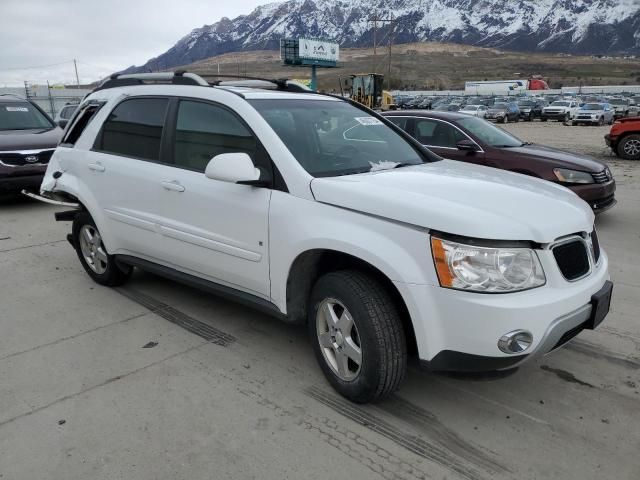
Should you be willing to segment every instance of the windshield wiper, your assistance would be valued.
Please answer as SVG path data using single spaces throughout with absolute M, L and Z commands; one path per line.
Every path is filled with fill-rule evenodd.
M 420 165 L 422 164 L 418 164 L 409 162 L 401 162 L 403 163 L 399 163 L 394 166 L 393 169 L 395 169 L 403 167 Z

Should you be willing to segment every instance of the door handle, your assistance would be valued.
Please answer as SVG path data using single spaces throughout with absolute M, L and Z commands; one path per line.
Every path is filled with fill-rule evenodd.
M 88 166 L 89 169 L 97 172 L 103 172 L 105 171 L 105 167 L 102 164 L 98 163 L 92 163 L 88 164 Z
M 179 182 L 175 181 L 163 181 L 161 183 L 164 189 L 171 191 L 183 192 L 185 191 L 185 187 L 180 184 Z

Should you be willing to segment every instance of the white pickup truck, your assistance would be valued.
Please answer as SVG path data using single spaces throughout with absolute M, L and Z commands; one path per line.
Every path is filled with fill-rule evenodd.
M 541 121 L 554 120 L 565 122 L 571 121 L 577 113 L 579 109 L 579 102 L 572 100 L 557 100 L 542 109 L 541 117 Z
M 584 329 L 595 329 L 608 312 L 612 289 L 607 257 L 597 240 L 592 209 L 569 189 L 537 178 L 439 158 L 385 118 L 349 100 L 307 92 L 284 81 L 264 82 L 257 88 L 208 83 L 195 74 L 171 73 L 111 76 L 80 104 L 49 164 L 39 198 L 71 207 L 55 218 L 74 221 L 69 238 L 85 271 L 96 283 L 113 286 L 126 282 L 134 266 L 247 304 L 290 323 L 308 324 L 310 344 L 328 381 L 343 395 L 356 402 L 374 401 L 391 394 L 402 383 L 409 354 L 430 370 L 494 370 L 514 367 L 560 347 Z

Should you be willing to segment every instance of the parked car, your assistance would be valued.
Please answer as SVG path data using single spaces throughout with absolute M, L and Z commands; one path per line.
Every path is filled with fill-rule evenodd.
M 616 203 L 615 196 L 616 183 L 608 167 L 599 161 L 588 156 L 575 154 L 540 145 L 526 143 L 502 129 L 486 121 L 464 115 L 430 111 L 400 114 L 384 114 L 388 119 L 399 126 L 426 147 L 445 158 L 494 167 L 544 179 L 564 186 L 570 189 L 587 202 L 597 214 L 613 207 Z
M 241 301 L 291 323 L 307 323 L 313 350 L 325 375 L 337 391 L 355 402 L 367 402 L 391 395 L 405 376 L 408 351 L 415 351 L 424 367 L 436 370 L 493 370 L 514 367 L 556 349 L 584 329 L 596 329 L 608 312 L 611 293 L 607 256 L 599 246 L 592 211 L 573 193 L 550 182 L 489 168 L 441 159 L 378 114 L 345 99 L 300 91 L 289 82 L 264 83 L 284 91 L 243 88 L 237 83 L 212 87 L 196 75 L 182 72 L 137 76 L 112 76 L 85 99 L 52 159 L 41 187 L 43 199 L 73 203 L 73 210 L 57 213 L 57 219 L 74 220 L 70 240 L 86 273 L 99 284 L 114 286 L 126 282 L 135 266 Z M 131 79 L 157 83 L 130 86 Z
M 483 105 L 467 105 L 458 111 L 460 112 L 469 115 L 475 116 L 480 118 L 484 118 L 487 112 L 488 108 Z
M 616 119 L 621 118 L 632 116 L 637 116 L 639 112 L 636 103 L 628 98 L 610 98 L 608 101 L 614 109 L 614 116 Z
M 557 100 L 542 109 L 541 117 L 541 121 L 545 122 L 548 120 L 554 120 L 562 122 L 569 122 L 576 114 L 579 108 L 579 102 L 575 100 Z
M 75 112 L 78 106 L 78 103 L 67 103 L 57 114 L 55 117 L 54 122 L 62 128 L 64 128 Z
M 452 112 L 456 112 L 460 110 L 461 106 L 462 105 L 456 104 L 441 104 L 433 108 L 433 110 L 438 111 Z
M 520 118 L 520 110 L 515 102 L 497 102 L 488 108 L 484 118 L 488 120 L 493 120 L 497 122 L 506 123 L 510 121 L 518 122 Z
M 518 105 L 520 112 L 520 119 L 527 121 L 532 121 L 541 118 L 542 112 L 543 107 L 548 104 L 543 100 L 525 99 L 518 101 Z
M 5 194 L 18 192 L 25 187 L 38 187 L 42 181 L 47 164 L 62 134 L 62 130 L 56 126 L 49 116 L 35 103 L 20 97 L 12 95 L 0 95 L 0 193 Z
M 572 122 L 574 126 L 579 124 L 592 125 L 604 125 L 605 123 L 611 125 L 614 120 L 614 111 L 610 104 L 606 103 L 585 103 L 578 111 Z
M 616 121 L 611 128 L 609 134 L 605 135 L 605 141 L 615 154 L 624 159 L 633 160 L 640 160 L 640 117 L 634 117 L 630 118 L 624 118 Z

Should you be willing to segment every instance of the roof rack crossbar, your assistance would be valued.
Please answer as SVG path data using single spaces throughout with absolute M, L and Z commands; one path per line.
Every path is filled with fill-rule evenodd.
M 102 81 L 93 91 L 95 91 L 123 86 L 137 85 L 141 85 L 147 82 L 162 82 L 187 85 L 211 86 L 203 78 L 196 74 L 187 72 L 183 70 L 179 70 L 174 72 L 139 73 L 133 74 L 128 74 L 114 73 Z

